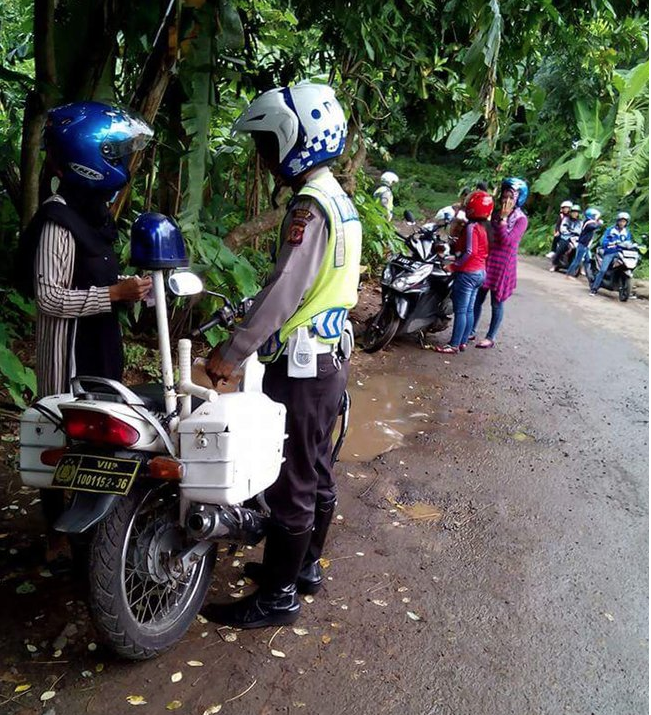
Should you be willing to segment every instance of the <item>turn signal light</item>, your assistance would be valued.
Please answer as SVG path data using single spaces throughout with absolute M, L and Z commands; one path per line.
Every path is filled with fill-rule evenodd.
M 183 475 L 183 464 L 172 458 L 158 456 L 148 462 L 149 472 L 149 476 L 156 479 L 167 480 L 181 480 Z
M 63 414 L 64 430 L 71 439 L 97 444 L 125 447 L 133 446 L 140 438 L 140 434 L 135 428 L 123 421 L 108 414 L 86 410 L 69 409 L 71 410 L 62 410 Z
M 67 448 L 54 448 L 48 449 L 42 452 L 40 456 L 40 460 L 43 465 L 55 467 L 58 463 L 61 458 L 67 453 Z

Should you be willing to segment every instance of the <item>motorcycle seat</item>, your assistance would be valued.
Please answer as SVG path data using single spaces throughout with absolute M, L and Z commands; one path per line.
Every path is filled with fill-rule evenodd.
M 142 399 L 146 409 L 152 412 L 165 414 L 165 404 L 163 386 L 161 383 L 144 383 L 128 387 Z M 204 401 L 199 398 L 192 396 L 192 409 L 193 411 Z

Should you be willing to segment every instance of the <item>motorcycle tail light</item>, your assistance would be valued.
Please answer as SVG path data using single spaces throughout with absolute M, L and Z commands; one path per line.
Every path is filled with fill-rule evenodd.
M 97 444 L 130 447 L 140 439 L 140 434 L 135 428 L 123 421 L 108 414 L 86 410 L 78 410 L 72 409 L 63 411 L 64 430 L 71 439 Z
M 67 448 L 63 448 L 54 448 L 48 449 L 42 452 L 40 456 L 40 460 L 43 465 L 55 467 L 60 460 L 67 452 Z

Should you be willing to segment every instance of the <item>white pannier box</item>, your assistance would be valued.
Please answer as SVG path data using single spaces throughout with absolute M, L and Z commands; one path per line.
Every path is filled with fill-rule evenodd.
M 275 482 L 280 471 L 285 433 L 285 406 L 273 401 L 261 392 L 237 392 L 220 395 L 216 401 L 204 403 L 188 417 L 180 422 L 178 428 L 181 460 L 184 466 L 184 473 L 181 484 L 183 496 L 193 502 L 224 505 L 238 504 L 258 494 Z
M 73 400 L 72 394 L 61 394 L 46 397 L 35 403 L 43 408 L 41 412 L 33 406 L 25 410 L 21 418 L 20 429 L 20 473 L 23 484 L 37 488 L 48 488 L 51 484 L 55 467 L 44 465 L 41 461 L 41 455 L 46 449 L 66 447 L 66 435 L 59 427 L 62 415 L 58 405 Z

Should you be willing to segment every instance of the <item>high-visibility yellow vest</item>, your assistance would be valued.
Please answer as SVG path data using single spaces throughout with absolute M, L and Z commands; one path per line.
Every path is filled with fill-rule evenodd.
M 311 179 L 298 191 L 297 198 L 310 196 L 318 203 L 326 215 L 329 232 L 327 247 L 320 269 L 312 285 L 306 292 L 297 310 L 258 352 L 261 361 L 273 361 L 280 355 L 290 335 L 297 329 L 304 326 L 310 327 L 320 343 L 338 343 L 349 310 L 357 304 L 362 241 L 361 225 L 357 211 L 352 201 L 345 193 L 330 171 L 321 172 Z M 280 250 L 282 238 L 280 234 L 277 239 L 276 256 Z

